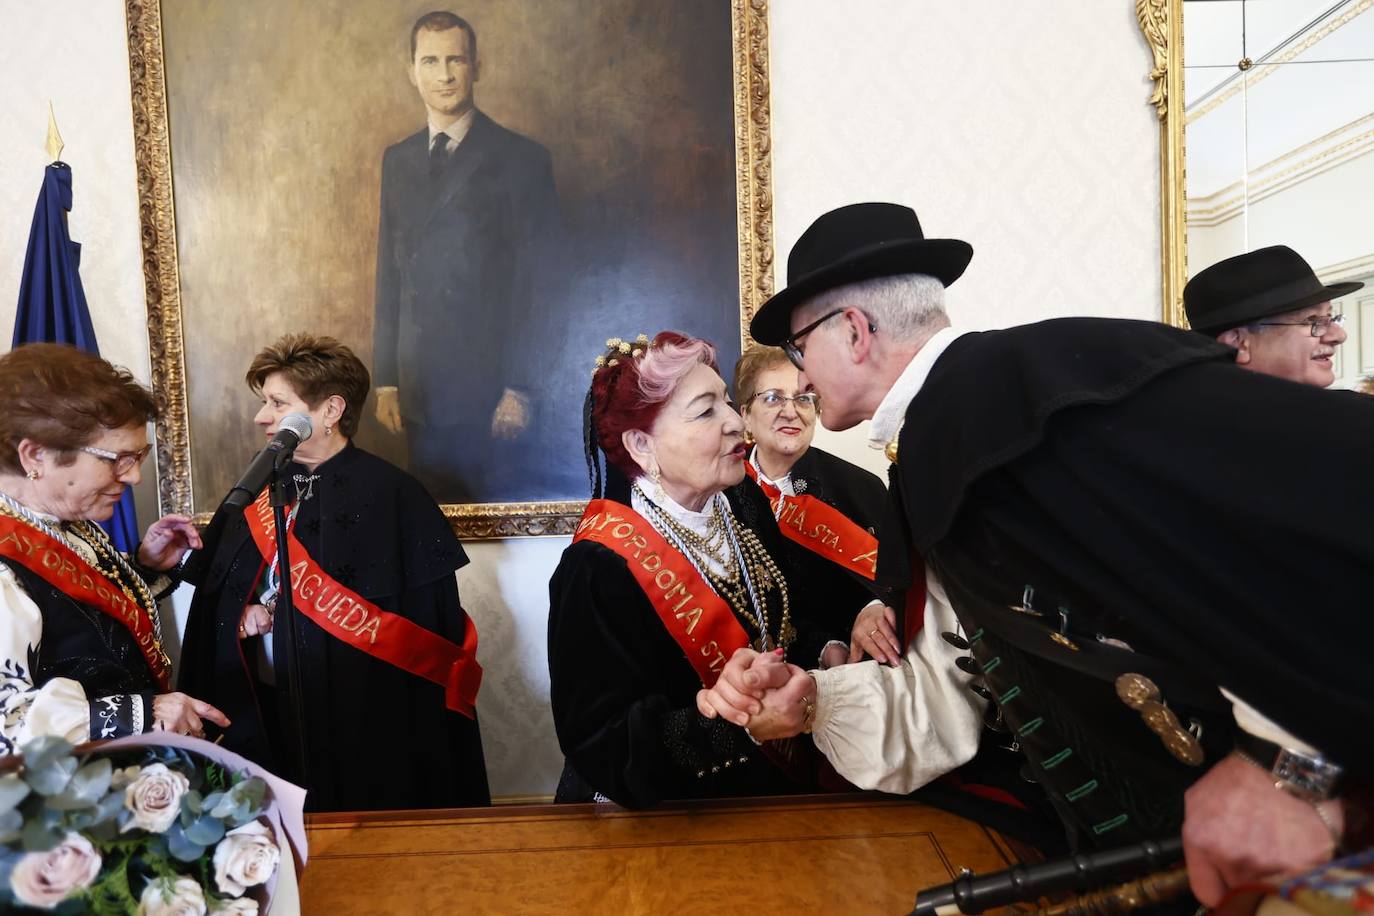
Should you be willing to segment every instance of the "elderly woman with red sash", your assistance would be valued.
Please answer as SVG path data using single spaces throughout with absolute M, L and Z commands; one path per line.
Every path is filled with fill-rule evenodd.
M 0 756 L 16 753 L 30 739 L 52 735 L 77 743 L 159 729 L 201 736 L 204 718 L 226 727 L 230 721 L 212 705 L 171 690 L 171 664 L 164 650 L 156 599 L 176 586 L 169 573 L 187 549 L 201 544 L 190 518 L 171 514 L 154 523 L 132 555 L 120 554 L 97 523 L 110 519 L 125 491 L 139 482 L 141 464 L 150 452 L 146 428 L 157 412 L 151 394 L 128 375 L 97 356 L 57 344 L 29 344 L 0 357 Z
M 308 789 L 310 810 L 363 810 L 487 805 L 489 792 L 474 704 L 482 671 L 475 660 L 477 634 L 460 603 L 455 573 L 468 559 L 441 510 L 415 478 L 352 443 L 370 388 L 370 373 L 349 348 L 331 337 L 288 334 L 256 355 L 245 378 L 263 402 L 254 422 L 266 442 L 290 414 L 306 414 L 312 429 L 287 466 L 289 576 L 278 569 L 271 507 L 266 491 L 244 509 L 221 507 L 206 532 L 206 546 L 188 566 L 186 577 L 198 586 L 186 628 L 181 684 L 224 707 L 235 723 L 223 733 L 226 746 L 297 781 Z M 300 728 L 287 690 L 292 681 L 282 619 L 274 612 L 286 587 L 290 588 L 300 688 Z M 296 772 L 303 755 L 307 772 Z
M 886 664 L 896 665 L 901 655 L 896 615 L 887 603 L 893 595 L 875 584 L 878 544 L 876 533 L 888 494 L 878 476 L 811 445 L 821 407 L 817 393 L 800 389 L 800 373 L 781 348 L 753 347 L 742 355 L 735 367 L 735 401 L 745 423 L 745 437 L 753 443 L 744 469 L 768 496 L 783 534 L 811 553 L 829 562 L 815 570 L 815 580 L 825 597 L 817 603 L 830 627 L 851 634 L 847 661 L 858 661 L 866 654 Z
M 743 422 L 730 403 L 709 342 L 665 331 L 653 339 L 611 340 L 597 363 L 586 404 L 587 450 L 594 496 L 550 582 L 549 656 L 553 718 L 566 763 L 557 801 L 611 800 L 627 807 L 645 807 L 666 799 L 774 794 L 814 790 L 817 758 L 807 756 L 808 741 L 756 743 L 742 727 L 700 715 L 695 702 L 736 650 L 747 646 L 813 665 L 832 633 L 817 624 L 802 551 L 782 536 L 763 491 L 746 479 Z

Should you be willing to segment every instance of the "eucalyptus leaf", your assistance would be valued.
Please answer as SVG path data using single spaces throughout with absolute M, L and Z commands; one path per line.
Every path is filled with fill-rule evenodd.
M 26 767 L 35 768 L 41 768 L 70 755 L 74 745 L 57 736 L 44 735 L 24 744 L 21 749 Z
M 44 804 L 48 808 L 52 810 L 67 812 L 75 811 L 91 807 L 91 803 L 73 794 L 69 788 L 47 798 Z
M 93 821 L 92 825 L 83 831 L 94 843 L 109 843 L 115 841 L 119 836 L 116 821 L 111 818 L 98 818 Z
M 220 820 L 208 815 L 202 815 L 193 823 L 185 829 L 185 836 L 190 841 L 207 847 L 216 843 L 224 836 L 225 830 L 224 824 Z
M 258 777 L 252 777 L 240 783 L 235 788 L 239 790 L 242 797 L 247 798 L 252 804 L 257 805 L 261 804 L 265 798 L 268 790 L 267 782 Z
M 17 775 L 11 774 L 0 777 L 0 812 L 7 812 L 12 810 L 27 797 L 31 790 L 28 784 Z
M 113 792 L 105 796 L 98 804 L 96 817 L 98 822 L 109 821 L 113 822 L 124 809 L 124 796 L 122 792 Z
M 13 869 L 22 858 L 22 853 L 7 849 L 0 849 L 0 893 L 10 889 L 10 876 Z
M 204 799 L 199 791 L 193 789 L 187 791 L 182 798 L 182 808 L 183 812 L 188 812 L 199 815 L 204 809 Z
M 44 818 L 33 818 L 22 827 L 21 834 L 21 840 L 22 848 L 26 851 L 47 851 L 59 845 L 66 835 L 66 831 L 49 822 Z
M 258 808 L 245 801 L 240 803 L 225 821 L 236 827 L 241 826 L 255 819 L 260 812 Z
M 200 858 L 206 851 L 206 846 L 196 843 L 189 839 L 179 825 L 175 825 L 165 834 L 170 855 L 177 859 L 187 862 L 193 862 Z
M 238 799 L 231 793 L 227 793 L 208 811 L 212 816 L 223 819 L 231 817 L 233 813 L 240 807 Z
M 26 764 L 24 772 L 24 779 L 33 790 L 45 796 L 53 796 L 63 792 L 77 768 L 77 761 L 70 757 L 60 757 L 41 766 L 33 766 Z
M 66 792 L 86 801 L 91 805 L 97 804 L 109 789 L 113 772 L 112 764 L 107 757 L 89 762 L 75 771 Z
M 23 816 L 18 810 L 12 809 L 0 815 L 0 844 L 9 844 L 19 837 L 23 824 Z

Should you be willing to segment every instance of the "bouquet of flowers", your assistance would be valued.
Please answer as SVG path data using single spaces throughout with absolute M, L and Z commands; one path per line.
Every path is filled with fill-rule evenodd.
M 160 734 L 75 748 L 60 738 L 40 737 L 22 747 L 22 756 L 0 760 L 0 909 L 28 907 L 66 913 L 123 914 L 232 914 L 246 916 L 265 911 L 282 857 L 281 824 L 269 783 L 293 789 L 243 760 L 204 742 Z

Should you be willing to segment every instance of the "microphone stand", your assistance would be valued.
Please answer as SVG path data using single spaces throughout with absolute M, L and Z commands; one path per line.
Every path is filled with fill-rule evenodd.
M 291 709 L 290 720 L 294 733 L 295 763 L 298 783 L 307 784 L 307 735 L 305 727 L 304 701 L 301 686 L 301 665 L 295 625 L 291 573 L 287 540 L 288 530 L 286 509 L 290 502 L 286 487 L 291 477 L 283 472 L 286 464 L 291 460 L 292 452 L 283 452 L 274 462 L 270 486 L 270 501 L 273 511 L 277 553 L 277 563 L 281 585 L 277 592 L 273 628 L 274 642 L 284 635 L 286 640 L 279 647 L 285 650 L 288 673 L 288 703 Z

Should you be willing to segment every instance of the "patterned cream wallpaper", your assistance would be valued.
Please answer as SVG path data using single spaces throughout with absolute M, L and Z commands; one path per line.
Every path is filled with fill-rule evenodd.
M 0 0 L 0 139 L 0 335 L 6 348 L 10 339 L 29 228 L 48 157 L 43 149 L 51 100 L 65 145 L 61 158 L 73 168 L 73 206 L 69 219 L 70 236 L 82 245 L 81 275 L 102 353 L 146 382 L 149 372 L 134 163 L 131 102 L 123 4 L 117 1 L 31 3 L 23 0 Z
M 948 293 L 954 323 L 977 330 L 1072 314 L 1157 319 L 1160 307 L 1158 219 L 1158 127 L 1149 100 L 1149 57 L 1130 0 L 1038 0 L 1034 3 L 855 0 L 842 11 L 823 0 L 779 0 L 770 12 L 777 284 L 784 286 L 789 247 L 816 216 L 836 206 L 866 200 L 897 201 L 916 208 L 925 234 L 969 240 L 976 252 L 968 271 Z M 857 430 L 840 436 L 821 431 L 816 443 L 885 476 L 886 463 Z
M 973 327 L 1005 325 L 1055 315 L 1094 314 L 1155 318 L 1159 301 L 1157 218 L 1157 128 L 1147 100 L 1147 56 L 1129 0 L 1039 0 L 1035 3 L 951 3 L 946 0 L 856 0 L 841 9 L 823 0 L 774 0 L 771 20 L 776 238 L 781 286 L 788 247 L 817 214 L 842 203 L 873 199 L 903 201 L 916 208 L 928 233 L 965 237 L 977 251 L 969 272 L 951 292 L 955 320 Z M 0 332 L 11 325 L 26 230 L 41 177 L 47 98 L 55 103 L 77 179 L 72 234 L 86 245 L 83 276 L 105 352 L 148 377 L 123 15 L 121 0 L 37 4 L 0 0 L 0 86 L 0 133 L 7 145 L 0 162 Z M 539 539 L 470 544 L 471 565 L 459 574 L 462 596 L 481 633 L 480 659 L 487 670 L 479 707 L 493 792 L 501 796 L 552 793 L 562 764 L 549 717 L 545 628 L 548 579 L 566 540 Z M 867 461 L 861 431 L 825 439 L 825 447 Z

